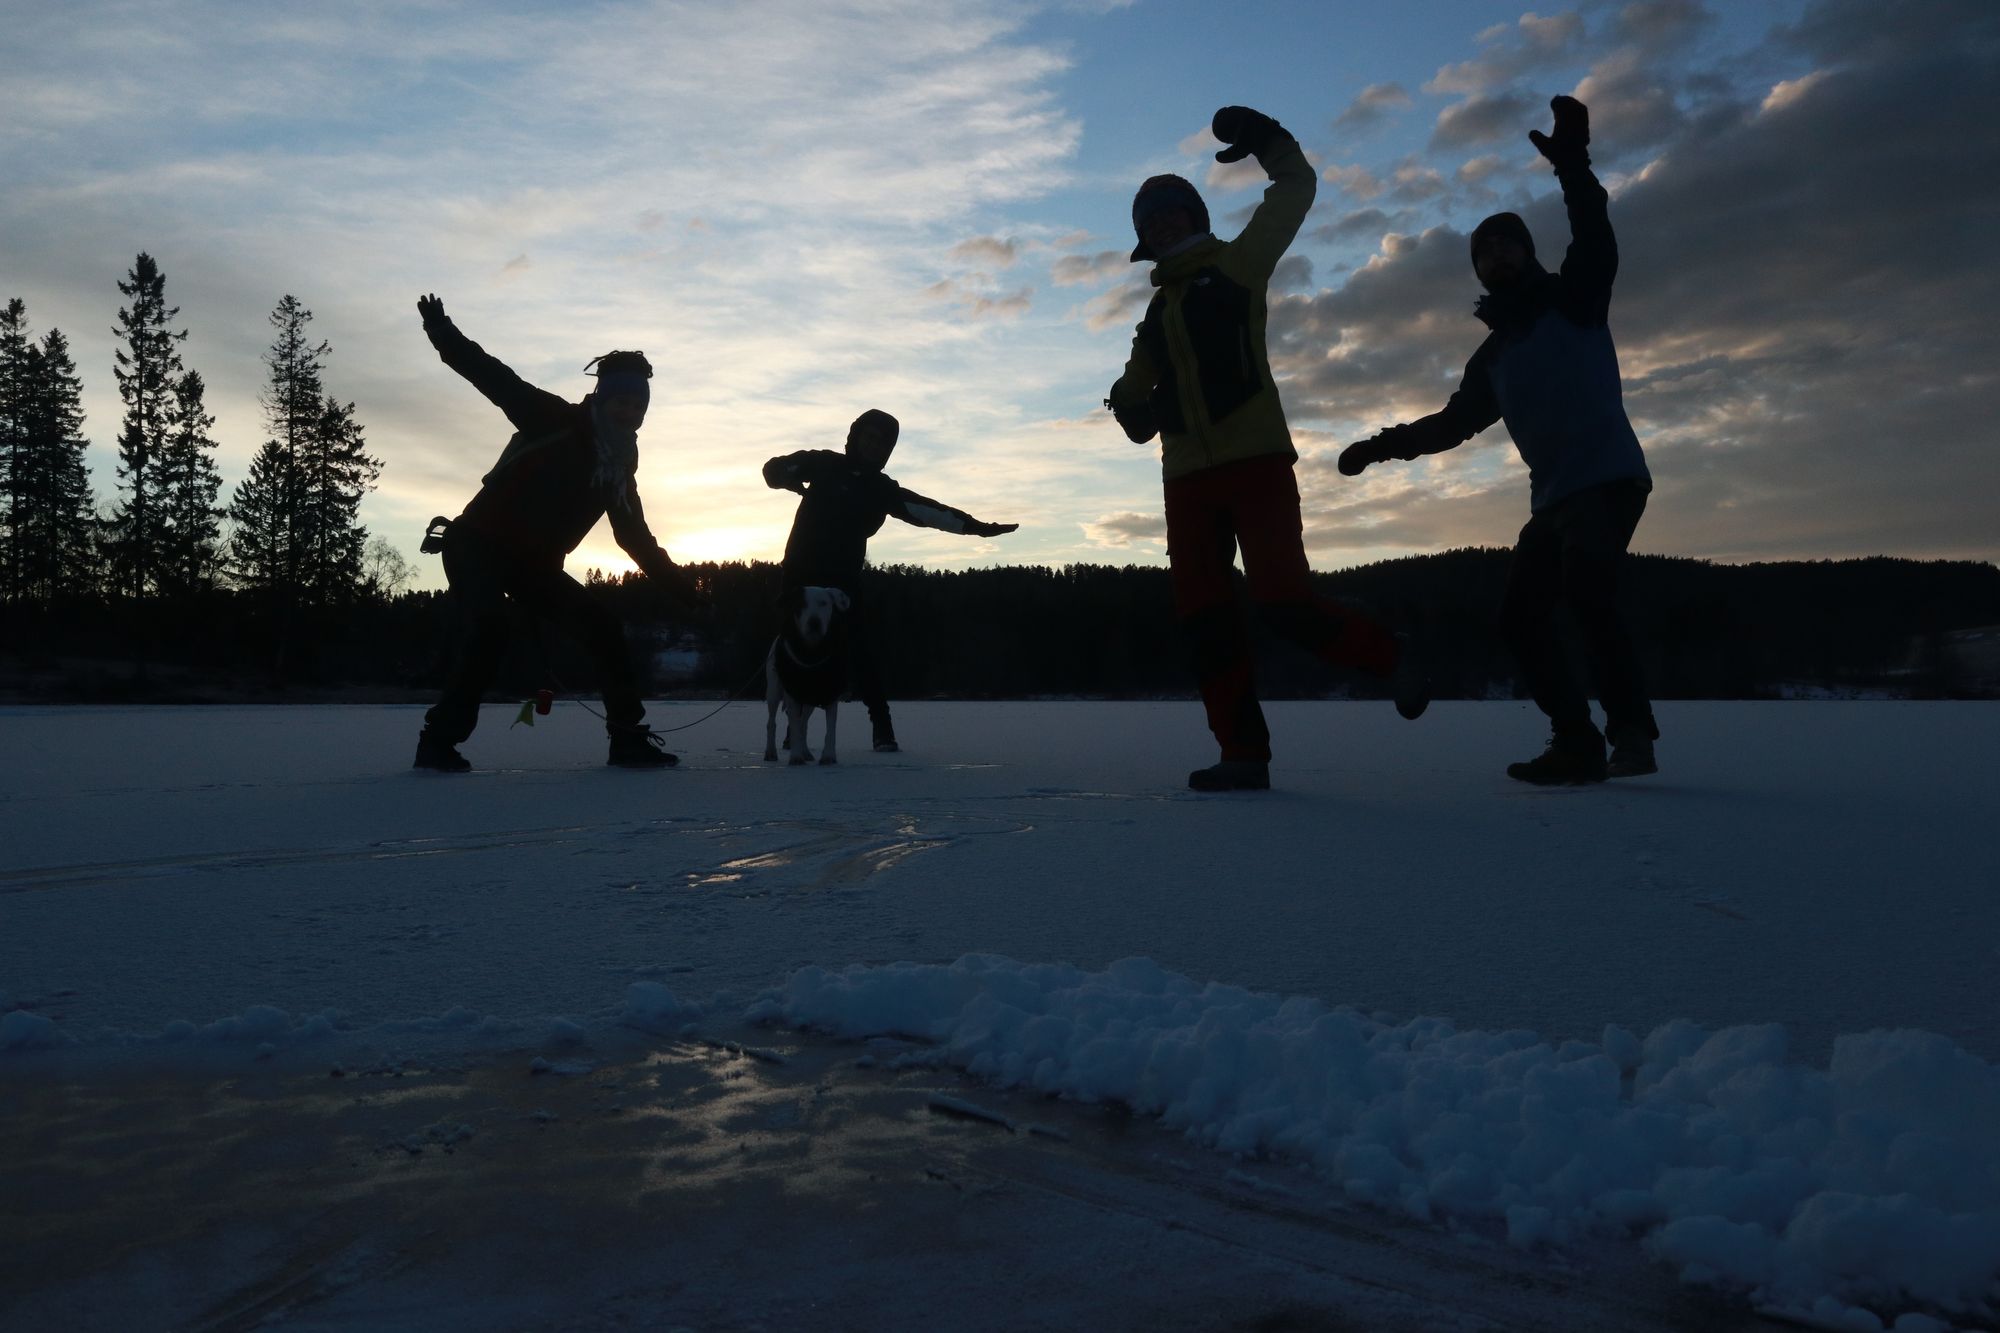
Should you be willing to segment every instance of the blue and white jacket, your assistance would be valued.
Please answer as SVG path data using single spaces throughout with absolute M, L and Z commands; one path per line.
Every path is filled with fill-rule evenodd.
M 1586 164 L 1557 171 L 1573 236 L 1559 273 L 1550 274 L 1538 266 L 1519 288 L 1482 297 L 1474 312 L 1492 330 L 1468 362 L 1460 385 L 1442 411 L 1412 425 L 1459 443 L 1502 419 L 1531 475 L 1531 510 L 1538 514 L 1577 492 L 1609 482 L 1631 481 L 1650 491 L 1652 483 L 1643 452 L 1624 409 L 1617 355 L 1608 326 L 1608 308 L 1619 256 L 1607 212 L 1608 195 Z

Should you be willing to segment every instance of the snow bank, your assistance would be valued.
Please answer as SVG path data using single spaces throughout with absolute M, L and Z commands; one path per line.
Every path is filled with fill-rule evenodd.
M 1839 1038 L 1825 1069 L 1788 1063 L 1786 1033 L 1775 1025 L 1708 1031 L 1681 1021 L 1643 1038 L 1614 1026 L 1597 1042 L 1547 1043 L 1528 1031 L 1460 1031 L 1437 1017 L 1392 1024 L 1316 1002 L 1191 981 L 1138 958 L 1096 972 L 970 954 L 954 964 L 802 969 L 752 1007 L 749 1016 L 856 1037 L 892 1033 L 938 1042 L 951 1062 L 982 1078 L 1088 1101 L 1120 1101 L 1223 1151 L 1299 1159 L 1354 1199 L 1427 1218 L 1491 1219 L 1518 1245 L 1560 1244 L 1589 1230 L 1634 1230 L 1688 1281 L 1744 1288 L 1760 1299 L 1855 1327 L 1881 1326 L 1869 1309 L 1916 1304 L 1989 1317 L 2000 1302 L 2000 1070 L 1934 1033 L 1880 1031 Z

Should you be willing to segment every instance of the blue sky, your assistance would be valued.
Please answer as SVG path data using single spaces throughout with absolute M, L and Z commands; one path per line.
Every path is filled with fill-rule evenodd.
M 937 565 L 1162 561 L 1156 454 L 1126 442 L 1097 404 L 1121 367 L 1143 295 L 1143 267 L 1124 264 L 1131 189 L 1149 173 L 1176 169 L 1199 183 L 1225 236 L 1257 199 L 1255 170 L 1214 171 L 1204 127 L 1218 104 L 1254 104 L 1293 128 L 1322 174 L 1318 202 L 1271 294 L 1274 361 L 1298 445 L 1311 555 L 1321 568 L 1458 545 L 1506 545 L 1526 515 L 1526 482 L 1500 427 L 1455 453 L 1346 480 L 1330 467 L 1339 444 L 1440 405 L 1479 337 L 1463 234 L 1487 211 L 1521 210 L 1550 257 L 1565 239 L 1552 181 L 1525 139 L 1557 92 L 1588 101 L 1625 261 L 1613 310 L 1632 412 L 1660 483 L 1637 548 L 1714 559 L 1998 555 L 1992 259 L 2000 160 L 2000 21 L 1986 4 L 1644 0 L 1525 12 L 1517 5 L 1192 4 L 966 0 L 282 5 L 131 0 L 23 12 L 0 53 L 0 296 L 24 297 L 33 329 L 70 335 L 87 385 L 94 483 L 112 497 L 114 284 L 142 248 L 158 258 L 190 336 L 183 354 L 210 382 L 227 484 L 238 481 L 264 432 L 256 402 L 269 309 L 288 292 L 315 311 L 333 392 L 352 400 L 386 469 L 363 520 L 411 554 L 425 519 L 459 510 L 507 436 L 503 419 L 434 359 L 413 312 L 416 295 L 436 290 L 466 332 L 545 388 L 580 397 L 584 361 L 613 346 L 643 346 L 658 368 L 640 482 L 656 532 L 676 558 L 775 558 L 792 500 L 760 484 L 763 458 L 799 447 L 836 447 L 855 413 L 880 405 L 906 427 L 892 470 L 907 485 L 1022 531 L 984 542 L 890 525 L 874 557 Z M 571 567 L 625 565 L 601 526 Z

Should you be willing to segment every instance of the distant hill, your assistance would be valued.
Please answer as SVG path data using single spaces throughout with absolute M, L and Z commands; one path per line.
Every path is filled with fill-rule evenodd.
M 2000 569 L 1989 563 L 1886 558 L 1732 565 L 1640 554 L 1629 561 L 1624 586 L 1633 628 L 1657 698 L 1744 698 L 1855 694 L 2000 698 Z M 224 593 L 195 605 L 76 604 L 33 616 L 0 612 L 12 652 L 0 659 L 0 694 L 17 699 L 190 700 L 431 697 L 441 680 L 452 631 L 448 599 L 431 592 L 354 605 L 291 635 L 282 678 L 273 673 L 270 631 L 249 599 Z M 870 571 L 869 598 L 885 643 L 884 678 L 892 697 L 1183 697 L 1193 694 L 1192 669 L 1172 608 L 1168 574 L 1162 567 L 1077 565 L 944 571 L 894 565 Z M 1514 668 L 1493 627 L 1510 559 L 1506 549 L 1464 548 L 1313 576 L 1322 595 L 1366 606 L 1425 647 L 1439 697 L 1513 697 Z M 716 614 L 703 626 L 673 623 L 642 579 L 591 580 L 592 590 L 629 620 L 659 692 L 715 694 L 753 682 L 772 631 L 777 568 L 763 562 L 691 566 L 713 592 Z M 588 661 L 556 631 L 521 628 L 495 691 L 514 698 L 552 679 L 573 695 L 590 688 Z M 1376 682 L 1331 672 L 1258 626 L 1260 687 L 1268 698 L 1380 695 Z

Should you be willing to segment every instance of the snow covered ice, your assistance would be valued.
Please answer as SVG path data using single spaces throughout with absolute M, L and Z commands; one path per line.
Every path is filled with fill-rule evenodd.
M 771 1087 L 928 1077 L 924 1133 L 1027 1138 L 1088 1162 L 1096 1107 L 1126 1107 L 1188 1145 L 1167 1191 L 1191 1218 L 1223 1191 L 1235 1239 L 1261 1225 L 1255 1200 L 1372 1220 L 1411 1253 L 1430 1245 L 1491 1246 L 1560 1285 L 1609 1292 L 1623 1254 L 1672 1288 L 1833 1328 L 1990 1326 L 2000 1299 L 2000 713 L 1989 704 L 1665 704 L 1660 776 L 1588 790 L 1538 790 L 1507 782 L 1500 769 L 1540 744 L 1538 717 L 1523 704 L 1446 704 L 1413 725 L 1382 704 L 1274 704 L 1271 794 L 1199 797 L 1181 788 L 1185 770 L 1207 760 L 1198 706 L 1190 703 L 901 706 L 906 752 L 789 770 L 761 762 L 761 717 L 747 706 L 678 735 L 677 771 L 628 774 L 603 767 L 601 729 L 570 708 L 530 730 L 490 707 L 466 752 L 481 771 L 457 779 L 402 768 L 420 720 L 416 708 L 0 709 L 0 1099 L 53 1123 L 89 1090 L 244 1077 L 450 1069 L 513 1071 L 575 1104 L 521 1106 L 544 1138 L 587 1119 L 583 1085 L 668 1049 Z M 1552 1316 L 1482 1304 L 1470 1278 L 1414 1279 L 1432 1304 L 1373 1307 L 1283 1268 L 1260 1241 L 1262 1281 L 1369 1325 L 1425 1327 L 1461 1280 L 1466 1327 L 1513 1327 Z M 292 1320 L 381 1327 L 444 1279 L 362 1266 L 338 1294 L 282 1307 Z M 512 1140 L 445 1110 L 382 1131 L 398 1155 L 495 1152 Z M 106 1323 L 154 1287 L 108 1255 L 91 1272 Z M 1139 1310 L 1171 1287 L 1151 1268 L 1100 1279 L 1105 1310 Z M 70 1290 L 48 1274 L 0 1269 L 31 1313 Z M 561 1326 L 493 1296 L 463 1326 Z M 1065 1257 L 1017 1244 L 980 1282 L 1030 1263 L 1054 1280 Z M 740 1293 L 718 1308 L 744 1325 L 773 1313 Z M 791 1296 L 838 1289 L 826 1267 L 795 1275 Z M 670 1324 L 695 1307 L 661 1295 L 639 1309 Z M 693 721 L 711 705 L 655 704 L 651 721 Z M 258 1266 L 247 1257 L 209 1279 L 207 1297 Z M 1095 1222 L 1106 1255 L 1129 1223 Z

